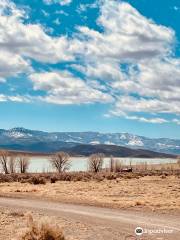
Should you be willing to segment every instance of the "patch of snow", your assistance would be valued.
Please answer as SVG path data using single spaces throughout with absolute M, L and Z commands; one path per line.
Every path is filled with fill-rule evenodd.
M 127 139 L 125 134 L 121 134 L 120 139 L 123 140 Z
M 158 147 L 163 149 L 166 148 L 177 148 L 178 149 L 179 148 L 180 150 L 180 146 L 172 145 L 170 145 L 162 143 L 157 143 Z
M 23 133 L 17 132 L 10 132 L 8 135 L 11 137 L 16 138 L 20 138 L 25 137 L 28 135 Z
M 77 136 L 73 136 L 69 134 L 66 136 L 69 137 L 71 139 L 78 139 L 82 140 L 82 137 Z
M 135 137 L 131 137 L 133 138 L 127 143 L 127 145 L 134 146 L 144 146 L 144 144 L 141 140 L 141 139 L 138 138 L 134 136 Z

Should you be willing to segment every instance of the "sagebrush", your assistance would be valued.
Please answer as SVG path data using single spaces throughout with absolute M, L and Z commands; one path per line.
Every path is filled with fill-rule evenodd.
M 48 220 L 34 221 L 32 215 L 29 215 L 28 218 L 28 226 L 26 230 L 22 233 L 18 240 L 65 240 L 65 238 L 61 228 L 56 224 L 50 224 Z

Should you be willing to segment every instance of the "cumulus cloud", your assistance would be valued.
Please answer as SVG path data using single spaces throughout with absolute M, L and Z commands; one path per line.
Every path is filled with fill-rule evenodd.
M 0 70 L 0 76 L 2 80 L 7 77 L 12 75 L 15 76 L 22 72 L 27 72 L 27 69 L 32 70 L 30 66 L 30 59 L 45 63 L 56 63 L 62 61 L 74 60 L 74 56 L 70 53 L 76 48 L 76 40 L 71 45 L 64 36 L 55 38 L 48 36 L 40 25 L 34 24 L 24 24 L 22 18 L 24 17 L 24 13 L 16 9 L 15 5 L 8 1 L 4 1 L 3 8 L 11 10 L 11 14 L 6 15 L 5 11 L 1 11 L 0 20 L 0 26 L 1 36 L 0 47 L 2 55 Z M 55 72 L 48 72 L 46 73 L 35 73 L 30 75 L 30 78 L 34 86 L 34 90 L 43 90 L 46 92 L 45 97 L 36 97 L 40 100 L 58 104 L 77 104 L 81 103 L 104 102 L 112 101 L 112 97 L 107 94 L 100 91 L 90 85 L 86 84 L 86 82 L 78 78 L 73 77 L 72 73 L 64 72 L 59 73 Z M 4 96 L 3 95 L 2 100 L 11 100 L 10 97 Z
M 166 118 L 152 117 L 147 118 L 134 115 L 131 114 L 134 113 L 140 114 L 143 113 L 155 115 L 158 115 L 159 113 L 164 114 L 164 113 L 169 114 L 176 112 L 180 115 L 180 106 L 178 101 L 176 102 L 177 106 L 172 103 L 167 101 L 167 102 L 162 101 L 155 99 L 143 99 L 145 98 L 138 99 L 134 97 L 126 96 L 120 98 L 119 99 L 115 104 L 115 108 L 109 112 L 111 113 L 109 114 L 116 116 L 122 116 L 126 118 L 127 119 L 133 120 L 137 120 L 141 122 L 158 123 L 164 123 L 173 122 L 178 124 L 178 120 L 176 119 L 170 120 L 164 119 Z
M 37 90 L 42 90 L 46 92 L 47 93 L 44 97 L 39 97 L 40 100 L 45 101 L 50 103 L 61 104 L 74 104 L 87 103 L 100 102 L 105 103 L 113 101 L 112 97 L 107 94 L 100 91 L 90 86 L 82 80 L 79 78 L 73 76 L 70 72 L 66 71 L 62 71 L 60 72 L 52 72 L 34 73 L 30 75 L 30 78 L 34 85 L 34 89 Z
M 37 24 L 25 24 L 22 20 L 26 17 L 24 11 L 16 8 L 15 4 L 7 0 L 2 0 L 0 3 L 0 49 L 1 59 L 0 74 L 0 78 L 4 78 L 12 75 L 15 76 L 22 72 L 27 72 L 27 70 L 30 70 L 30 59 L 35 60 L 44 63 L 56 63 L 60 61 L 64 61 L 73 60 L 73 56 L 68 49 L 70 48 L 68 41 L 65 36 L 59 37 L 52 37 L 46 34 L 46 33 L 42 26 Z
M 13 17 L 1 16 L 0 18 L 1 28 L 0 30 L 2 34 L 1 36 L 2 40 L 0 44 L 1 49 L 7 52 L 18 54 L 23 57 L 27 57 L 41 62 L 54 63 L 61 61 L 71 60 L 73 59 L 72 55 L 68 54 L 68 50 L 69 46 L 66 37 L 51 37 L 44 32 L 42 26 L 34 24 L 28 24 L 26 25 L 19 21 Z M 67 49 L 67 54 L 66 52 Z
M 24 72 L 28 72 L 32 71 L 32 67 L 31 69 L 30 64 L 27 60 L 24 60 L 20 55 L 11 53 L 7 51 L 0 50 L 1 61 L 0 66 L 0 81 L 3 81 L 3 83 L 6 79 L 7 78 L 11 76 L 16 76 L 21 73 Z
M 25 16 L 25 13 L 8 0 L 2 0 L 0 3 L 0 49 L 2 57 L 2 64 L 0 67 L 0 81 L 11 75 L 15 76 L 22 72 L 28 72 L 32 71 L 31 60 L 35 60 L 42 63 L 57 63 L 65 61 L 74 61 L 66 65 L 70 68 L 78 71 L 83 78 L 75 77 L 70 71 L 63 71 L 51 70 L 51 72 L 31 73 L 29 78 L 32 82 L 34 87 L 34 91 L 41 90 L 45 93 L 43 97 L 39 96 L 39 100 L 59 104 L 73 104 L 97 102 L 112 102 L 109 114 L 143 122 L 160 123 L 164 123 L 171 122 L 179 124 L 178 116 L 180 115 L 180 59 L 174 56 L 174 52 L 176 41 L 175 33 L 173 29 L 157 24 L 152 20 L 145 17 L 128 3 L 122 1 L 108 0 L 102 0 L 96 1 L 91 5 L 82 5 L 80 9 L 85 11 L 89 7 L 99 7 L 100 13 L 96 22 L 100 26 L 101 31 L 89 28 L 88 26 L 77 26 L 77 33 L 73 35 L 70 40 L 65 36 L 55 37 L 49 36 L 41 25 L 35 24 L 25 24 L 23 20 Z M 70 0 L 62 1 L 44 0 L 47 4 L 58 3 L 62 5 L 66 5 L 70 4 Z M 145 114 L 150 116 L 149 118 L 141 117 L 137 114 Z M 12 11 L 7 15 L 5 10 L 7 7 Z M 168 113 L 169 118 L 165 119 Z
M 80 33 L 82 46 L 84 42 L 84 51 L 82 51 L 83 66 L 75 65 L 75 68 L 81 72 L 86 76 L 103 82 L 112 95 L 116 98 L 116 102 L 112 107 L 110 114 L 128 117 L 132 119 L 146 122 L 159 123 L 164 123 L 169 121 L 161 118 L 151 118 L 149 119 L 130 116 L 134 113 L 163 114 L 180 114 L 180 59 L 172 57 L 176 40 L 174 31 L 170 28 L 157 24 L 151 20 L 143 16 L 134 8 L 130 4 L 123 2 L 119 2 L 111 0 L 103 0 L 100 11 L 100 15 L 97 22 L 102 28 L 101 32 L 82 26 L 78 28 Z
M 112 59 L 117 60 L 122 62 L 129 61 L 134 62 L 138 61 L 142 59 L 151 59 L 152 57 L 163 56 L 168 54 L 172 51 L 169 47 L 174 39 L 174 31 L 169 28 L 155 24 L 153 21 L 148 19 L 144 17 L 135 9 L 129 4 L 124 2 L 118 2 L 111 0 L 104 0 L 101 9 L 101 14 L 97 21 L 104 31 L 103 33 L 94 30 L 87 27 L 79 27 L 80 32 L 87 38 L 89 39 L 87 47 L 87 55 L 94 54 L 98 57 L 103 57 Z M 102 43 L 99 45 L 96 43 Z

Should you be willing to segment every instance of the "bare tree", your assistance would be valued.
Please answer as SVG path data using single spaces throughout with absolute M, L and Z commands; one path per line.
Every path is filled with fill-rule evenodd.
M 15 173 L 16 171 L 16 156 L 15 155 L 11 155 L 9 158 L 8 163 L 8 168 L 10 173 Z
M 98 154 L 94 154 L 90 155 L 88 162 L 89 168 L 89 170 L 96 173 L 100 171 L 101 170 L 102 170 L 104 159 L 104 154 L 100 153 L 96 153 Z
M 71 165 L 70 157 L 67 153 L 63 152 L 58 152 L 52 156 L 50 160 L 50 162 L 53 168 L 54 168 L 60 173 L 64 171 L 70 170 L 69 169 Z
M 29 158 L 27 156 L 23 155 L 19 155 L 18 157 L 17 164 L 20 171 L 20 173 L 26 173 L 28 169 L 30 162 Z
M 2 169 L 6 175 L 7 174 L 9 173 L 8 168 L 8 161 L 9 155 L 8 151 L 4 150 L 0 150 L 0 163 L 2 167 Z

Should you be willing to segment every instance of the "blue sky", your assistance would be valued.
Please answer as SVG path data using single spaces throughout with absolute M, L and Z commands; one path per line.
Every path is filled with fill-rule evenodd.
M 19 126 L 34 129 L 53 131 L 89 131 L 112 132 L 128 132 L 151 137 L 163 137 L 180 138 L 180 50 L 179 46 L 180 34 L 180 2 L 176 0 L 130 0 L 126 1 L 104 0 L 87 1 L 69 0 L 1 0 L 0 5 L 0 117 L 0 128 L 10 128 Z

